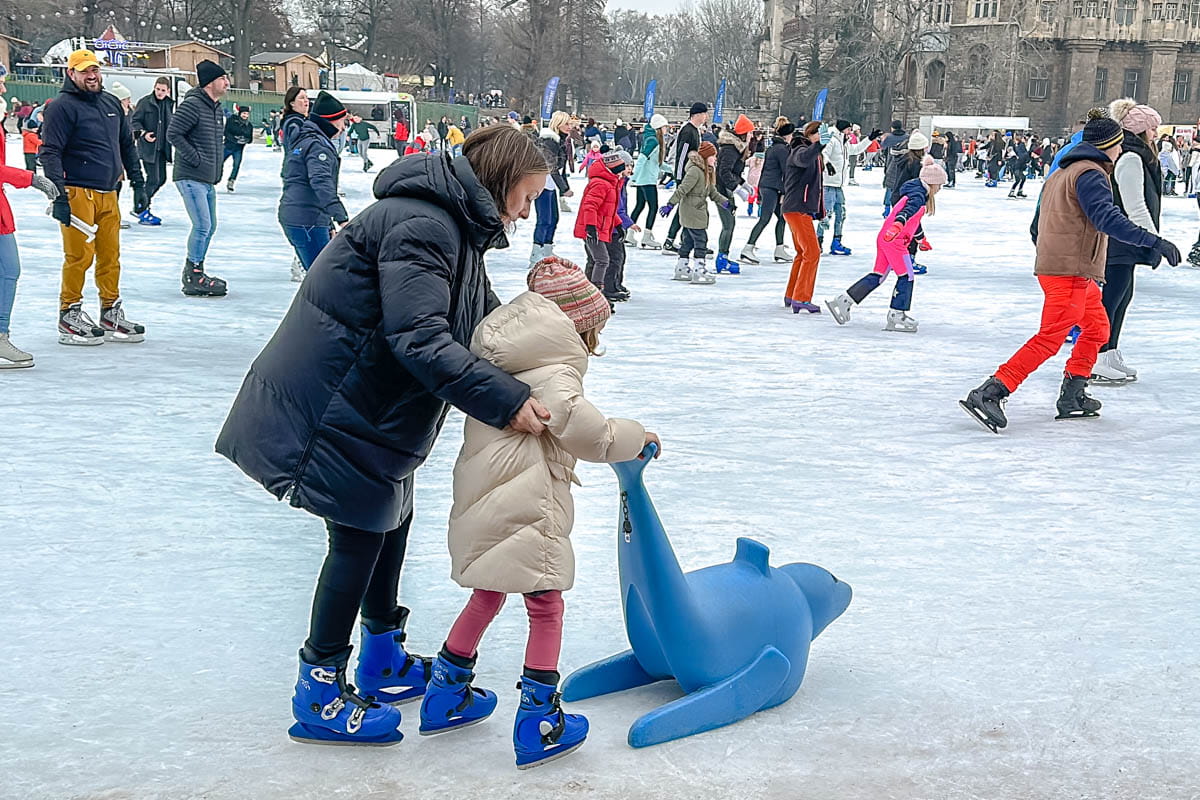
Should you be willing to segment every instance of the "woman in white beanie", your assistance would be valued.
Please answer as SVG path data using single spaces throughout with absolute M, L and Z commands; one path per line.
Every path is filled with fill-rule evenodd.
M 660 250 L 662 246 L 655 239 L 652 233 L 652 229 L 659 206 L 657 187 L 662 171 L 662 166 L 666 150 L 664 136 L 668 121 L 665 116 L 655 113 L 643 131 L 642 143 L 630 182 L 636 192 L 636 199 L 631 218 L 636 225 L 644 207 L 646 211 L 646 220 L 640 246 L 645 249 Z
M 1163 173 L 1154 144 L 1161 121 L 1159 113 L 1151 107 L 1127 98 L 1113 101 L 1109 107 L 1109 116 L 1121 125 L 1123 131 L 1122 152 L 1110 177 L 1115 203 L 1131 221 L 1154 234 L 1158 234 L 1163 190 Z M 1133 295 L 1135 265 L 1147 264 L 1156 269 L 1163 258 L 1154 249 L 1135 246 L 1110 238 L 1106 257 L 1103 302 L 1110 324 L 1109 342 L 1101 346 L 1098 360 L 1092 370 L 1092 381 L 1096 384 L 1121 384 L 1137 380 L 1137 370 L 1126 365 L 1118 346 L 1126 313 Z

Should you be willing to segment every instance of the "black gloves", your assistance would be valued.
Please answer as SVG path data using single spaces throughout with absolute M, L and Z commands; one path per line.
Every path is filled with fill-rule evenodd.
M 60 195 L 53 201 L 52 205 L 51 216 L 63 226 L 70 227 L 71 223 L 71 210 L 68 198 L 64 195 Z
M 836 169 L 831 162 L 826 162 L 826 170 L 830 176 L 836 175 Z
M 586 228 L 586 242 L 594 246 L 598 243 L 598 232 L 596 226 L 592 225 L 588 225 Z
M 1181 255 L 1177 247 L 1169 241 L 1160 237 L 1153 247 L 1154 252 L 1167 260 L 1170 266 L 1175 267 L 1180 263 Z M 1150 265 L 1153 269 L 1157 269 L 1158 263 Z
M 874 141 L 881 137 L 883 133 L 881 129 L 873 129 L 868 136 L 869 140 Z

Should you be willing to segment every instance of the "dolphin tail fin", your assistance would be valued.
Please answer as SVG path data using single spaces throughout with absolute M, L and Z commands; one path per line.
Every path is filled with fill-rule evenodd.
M 629 730 L 628 743 L 633 747 L 646 747 L 735 723 L 761 709 L 777 695 L 789 676 L 791 665 L 788 659 L 773 646 L 766 646 L 751 664 L 723 681 L 696 691 L 654 710 L 635 721 Z
M 660 680 L 648 674 L 641 666 L 631 649 L 583 667 L 567 677 L 562 686 L 562 696 L 565 701 L 571 702 L 629 689 L 655 682 Z
M 770 572 L 769 557 L 769 548 L 758 542 L 744 537 L 737 539 L 734 561 L 749 564 L 765 576 L 769 576 Z

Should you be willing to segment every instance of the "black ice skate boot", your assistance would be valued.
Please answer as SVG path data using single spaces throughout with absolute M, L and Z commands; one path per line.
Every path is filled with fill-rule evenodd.
M 1188 263 L 1195 268 L 1200 268 L 1200 241 L 1197 241 L 1193 246 L 1187 258 Z
M 207 297 L 221 297 L 227 295 L 227 283 L 222 279 L 207 275 L 204 271 L 203 262 L 197 263 L 187 259 L 182 277 L 182 291 L 186 296 Z
M 1065 374 L 1057 404 L 1057 413 L 1056 420 L 1098 417 L 1102 403 L 1086 393 L 1088 378 Z
M 1006 386 L 996 377 L 992 376 L 980 386 L 970 392 L 965 400 L 959 401 L 959 405 L 974 419 L 991 432 L 997 433 L 1008 424 L 1003 407 L 1010 393 Z

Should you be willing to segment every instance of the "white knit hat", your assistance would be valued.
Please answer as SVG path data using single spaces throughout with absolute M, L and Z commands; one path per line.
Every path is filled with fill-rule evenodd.
M 667 127 L 669 123 L 666 117 L 661 114 L 655 113 L 650 120 L 650 125 L 652 129 L 657 130 Z
M 912 133 L 909 139 L 908 146 L 909 150 L 923 150 L 928 148 L 930 144 L 929 138 L 922 131 L 918 130 Z

